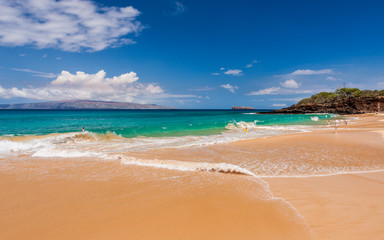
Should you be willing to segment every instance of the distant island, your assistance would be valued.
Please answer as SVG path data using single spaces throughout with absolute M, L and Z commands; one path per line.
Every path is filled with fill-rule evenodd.
M 151 104 L 144 104 L 132 103 L 120 102 L 102 101 L 80 100 L 70 100 L 66 101 L 57 101 L 49 102 L 31 103 L 9 104 L 0 104 L 0 109 L 54 109 L 58 110 L 61 109 L 65 110 L 76 109 L 171 109 L 173 108 Z
M 310 97 L 311 98 L 306 98 L 289 107 L 273 111 L 273 113 L 328 113 L 351 114 L 371 113 L 384 111 L 384 90 L 360 90 L 357 88 L 341 88 L 333 92 L 321 92 Z
M 232 109 L 233 110 L 254 110 L 254 108 L 250 107 L 237 106 L 233 106 Z

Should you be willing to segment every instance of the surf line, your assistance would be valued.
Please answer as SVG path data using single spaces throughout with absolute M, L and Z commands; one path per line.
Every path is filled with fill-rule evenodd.
M 119 159 L 122 164 L 129 165 L 133 165 L 149 167 L 160 168 L 172 170 L 185 171 L 192 171 L 213 172 L 244 175 L 255 177 L 258 177 L 254 173 L 246 169 L 240 167 L 236 165 L 225 163 L 218 163 L 196 162 L 187 162 L 175 160 L 160 160 L 156 159 L 152 160 L 143 159 L 139 159 L 122 155 L 118 155 L 108 156 L 107 158 L 115 159 Z

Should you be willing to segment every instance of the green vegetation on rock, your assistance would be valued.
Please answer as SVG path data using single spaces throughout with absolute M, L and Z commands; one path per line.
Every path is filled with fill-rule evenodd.
M 364 98 L 375 97 L 384 96 L 384 90 L 360 90 L 357 88 L 339 88 L 341 89 L 336 89 L 335 92 L 321 92 L 310 97 L 311 98 L 306 98 L 299 101 L 297 105 L 314 104 L 319 104 L 330 103 L 336 101 L 342 101 L 349 98 Z

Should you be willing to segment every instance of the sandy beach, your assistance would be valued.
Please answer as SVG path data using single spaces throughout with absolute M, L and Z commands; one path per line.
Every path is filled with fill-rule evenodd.
M 384 172 L 375 172 L 377 173 L 350 174 L 322 177 L 290 178 L 271 178 L 267 180 L 275 196 L 282 197 L 291 203 L 302 215 L 310 226 L 313 233 L 313 239 L 382 239 L 384 235 L 384 231 L 382 223 L 384 222 L 384 206 L 383 202 L 384 194 Z
M 184 171 L 124 164 L 114 161 L 95 161 L 89 158 L 77 159 L 47 159 L 39 158 L 1 159 L 0 176 L 0 239 L 382 239 L 384 232 L 382 225 L 384 218 L 384 168 L 384 115 L 363 115 L 347 126 L 341 126 L 337 133 L 331 128 L 316 132 L 279 136 L 187 149 L 167 149 L 137 153 L 136 157 L 142 159 L 156 159 L 161 162 L 169 159 L 185 162 L 230 163 L 252 171 L 255 176 L 244 174 L 225 174 L 220 172 L 198 171 Z
M 384 13 L 384 1 L 238 0 L 0 0 L 0 240 L 384 240 Z
M 330 176 L 308 177 L 303 178 L 295 177 L 270 178 L 266 179 L 275 195 L 283 198 L 290 202 L 302 215 L 310 226 L 313 234 L 313 239 L 382 239 L 384 235 L 384 231 L 382 223 L 384 222 L 384 172 L 380 170 L 376 172 L 356 173 L 352 173 Z M 344 145 L 347 141 L 343 135 L 350 137 L 348 141 L 354 151 L 350 151 L 343 153 L 356 155 L 363 160 L 370 156 L 363 156 L 369 152 L 373 153 L 369 160 L 373 160 L 384 161 L 384 149 L 383 130 L 384 128 L 383 115 L 367 115 L 352 126 L 347 126 L 353 131 L 353 135 L 343 129 L 339 130 L 337 138 L 342 138 Z M 341 146 L 340 142 L 336 141 L 336 146 Z M 359 129 L 356 133 L 353 129 Z M 367 132 L 369 127 L 371 131 Z

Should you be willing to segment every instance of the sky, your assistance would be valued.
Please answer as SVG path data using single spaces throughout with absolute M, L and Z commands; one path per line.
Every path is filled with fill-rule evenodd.
M 0 0 L 0 104 L 84 99 L 158 104 L 175 108 L 198 109 L 226 109 L 235 106 L 246 106 L 262 109 L 280 108 L 292 105 L 301 99 L 323 91 L 331 92 L 344 86 L 362 89 L 384 89 L 384 2 L 367 0 L 321 0 L 161 0 Z

